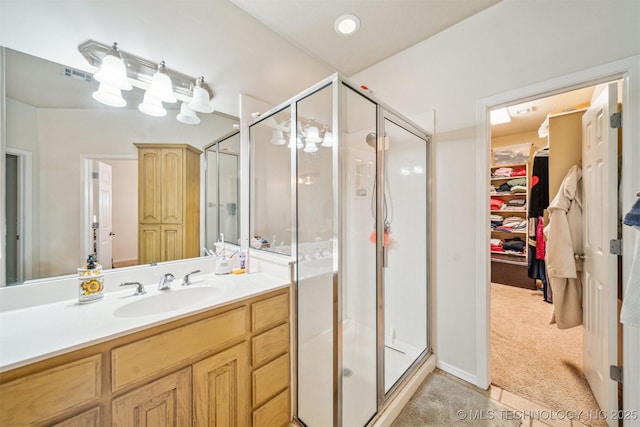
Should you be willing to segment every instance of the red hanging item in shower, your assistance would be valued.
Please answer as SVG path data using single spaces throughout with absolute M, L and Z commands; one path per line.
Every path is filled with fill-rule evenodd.
M 384 234 L 384 245 L 388 247 L 391 243 L 390 233 L 389 229 L 385 229 Z M 377 240 L 376 236 L 376 232 L 377 231 L 373 230 L 370 236 L 370 239 L 371 243 L 375 244 Z

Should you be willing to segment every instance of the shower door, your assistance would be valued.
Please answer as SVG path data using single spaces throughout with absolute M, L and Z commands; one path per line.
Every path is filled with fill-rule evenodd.
M 382 280 L 380 292 L 384 309 L 378 325 L 383 334 L 383 348 L 379 348 L 379 356 L 384 360 L 380 365 L 379 376 L 383 379 L 385 395 L 389 393 L 408 370 L 428 349 L 428 297 L 427 293 L 428 273 L 428 260 L 427 256 L 428 238 L 427 202 L 428 198 L 427 173 L 427 143 L 425 137 L 409 124 L 387 112 L 384 112 L 384 138 L 377 141 L 384 148 L 377 150 L 382 158 L 383 173 L 378 182 L 382 182 L 378 189 L 378 211 L 381 219 L 378 223 L 378 233 L 385 236 L 377 242 L 381 246 L 382 272 L 379 276 Z

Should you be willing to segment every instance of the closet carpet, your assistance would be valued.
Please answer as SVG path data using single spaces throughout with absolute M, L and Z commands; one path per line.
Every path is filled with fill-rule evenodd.
M 549 323 L 553 312 L 553 306 L 543 300 L 542 292 L 491 283 L 491 376 L 493 384 L 553 410 L 562 411 L 590 411 L 596 412 L 599 408 L 584 376 L 582 366 L 583 326 L 562 330 Z M 596 426 L 605 425 L 596 419 L 590 422 L 582 420 L 583 423 Z

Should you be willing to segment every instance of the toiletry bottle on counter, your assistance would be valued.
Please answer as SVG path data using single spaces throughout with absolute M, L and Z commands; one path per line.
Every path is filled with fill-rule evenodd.
M 97 261 L 94 254 L 89 254 L 86 264 L 82 267 L 77 269 L 78 273 L 79 287 L 79 303 L 83 304 L 97 301 L 102 299 L 104 295 L 103 291 L 104 289 L 103 283 L 104 277 L 102 270 L 102 267 Z

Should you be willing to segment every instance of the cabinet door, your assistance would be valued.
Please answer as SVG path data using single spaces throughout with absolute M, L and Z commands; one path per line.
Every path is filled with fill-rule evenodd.
M 117 427 L 171 427 L 192 426 L 191 410 L 192 406 L 191 368 L 186 368 L 173 374 L 166 376 L 147 385 L 143 386 L 117 398 L 112 401 L 112 426 Z
M 52 427 L 100 427 L 100 408 L 96 407 L 59 423 L 54 424 Z
M 161 188 L 162 160 L 160 150 L 152 149 L 139 149 L 138 158 L 138 173 L 139 223 L 154 224 L 161 223 Z
M 242 343 L 193 365 L 194 402 L 195 426 L 204 427 L 213 427 L 236 426 L 243 427 L 249 425 L 249 409 L 248 404 L 250 400 L 248 382 L 248 351 L 246 343 Z
M 138 258 L 139 264 L 147 264 L 153 262 L 165 261 L 162 257 L 163 253 L 161 245 L 163 238 L 160 225 L 148 224 L 139 224 L 138 249 Z
M 183 167 L 184 149 L 179 149 L 161 149 L 162 157 L 161 198 L 162 202 L 161 215 L 161 222 L 164 224 L 182 224 L 183 220 L 184 198 L 183 192 L 184 186 Z
M 161 250 L 161 261 L 167 261 L 183 259 L 184 257 L 184 250 L 183 227 L 182 225 L 167 225 L 163 224 L 160 228 L 161 236 L 161 242 L 160 246 Z

